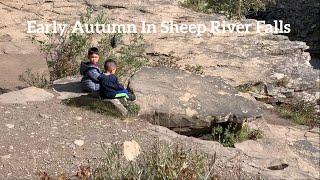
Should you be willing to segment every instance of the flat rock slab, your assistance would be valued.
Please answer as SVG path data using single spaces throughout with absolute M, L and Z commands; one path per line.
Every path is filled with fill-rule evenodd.
M 0 103 L 7 104 L 25 104 L 28 102 L 42 101 L 46 101 L 51 99 L 55 96 L 53 94 L 46 91 L 46 90 L 34 87 L 29 87 L 21 90 L 15 91 L 14 91 L 0 95 Z
M 81 80 L 82 76 L 70 76 L 65 78 L 59 79 L 53 82 L 53 90 L 59 94 L 59 95 L 57 98 L 62 100 L 67 99 L 78 97 L 85 95 L 88 95 L 89 93 L 83 91 L 81 85 Z
M 88 95 L 82 95 L 82 96 L 71 98 L 67 100 L 70 105 L 72 105 L 82 107 L 89 106 L 97 108 L 97 110 L 101 108 L 102 109 L 110 115 L 115 116 L 124 117 L 128 115 L 128 111 L 121 102 L 117 99 L 102 99 Z M 102 106 L 104 107 L 99 107 Z
M 240 123 L 246 120 L 254 119 L 261 116 L 261 112 L 259 107 L 255 101 L 242 97 L 232 86 L 228 84 L 222 79 L 218 77 L 201 76 L 189 73 L 185 71 L 163 67 L 158 67 L 148 68 L 146 67 L 137 72 L 130 80 L 129 87 L 135 93 L 137 101 L 136 102 L 140 107 L 140 111 L 139 115 L 147 119 L 152 123 L 164 126 L 173 129 L 177 128 L 181 131 L 189 132 L 191 130 L 206 128 L 210 127 L 214 123 L 230 121 Z
M 89 93 L 85 92 L 82 90 L 81 81 L 82 76 L 69 76 L 64 78 L 57 80 L 53 82 L 53 90 L 59 94 L 60 95 L 56 98 L 63 100 L 67 100 L 73 103 L 73 105 L 80 106 L 87 106 L 92 105 L 95 103 L 99 103 L 104 106 L 117 115 L 126 116 L 128 113 L 127 109 L 124 107 L 118 99 L 103 99 L 105 100 L 100 99 L 99 94 L 97 93 Z

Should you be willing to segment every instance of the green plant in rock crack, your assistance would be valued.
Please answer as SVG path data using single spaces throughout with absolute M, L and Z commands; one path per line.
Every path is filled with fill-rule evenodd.
M 198 64 L 194 66 L 188 64 L 186 65 L 185 66 L 185 70 L 186 70 L 195 74 L 201 75 L 204 74 L 204 70 L 203 66 L 202 66 Z
M 316 113 L 314 105 L 306 102 L 296 102 L 298 103 L 287 104 L 283 104 L 276 107 L 275 110 L 280 116 L 286 119 L 288 119 L 297 124 L 303 125 L 314 126 L 320 126 L 320 121 L 319 117 L 316 116 Z
M 263 137 L 263 134 L 261 130 L 257 129 L 251 129 L 245 124 L 243 125 L 235 123 L 226 123 L 222 124 L 219 124 L 216 126 L 212 128 L 211 137 L 211 139 L 220 142 L 223 146 L 230 147 L 234 147 L 234 143 L 241 142 L 245 140 L 254 140 L 259 139 Z

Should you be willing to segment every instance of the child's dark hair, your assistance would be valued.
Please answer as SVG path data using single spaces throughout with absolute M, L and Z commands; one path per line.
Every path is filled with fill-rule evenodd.
M 99 55 L 99 52 L 98 48 L 94 47 L 90 47 L 92 48 L 89 48 L 88 53 L 88 55 L 91 55 L 95 54 Z
M 106 60 L 104 64 L 104 68 L 107 69 L 108 69 L 113 66 L 117 66 L 117 65 L 116 61 L 110 58 Z

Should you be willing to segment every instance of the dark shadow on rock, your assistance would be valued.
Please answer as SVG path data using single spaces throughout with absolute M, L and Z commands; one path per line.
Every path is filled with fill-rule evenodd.
M 100 113 L 117 117 L 125 117 L 128 113 L 127 109 L 122 105 L 118 99 L 102 99 L 97 96 L 97 94 L 93 93 L 94 94 L 84 95 L 77 97 L 64 100 L 62 101 L 67 105 L 77 107 L 81 107 Z
M 60 84 L 54 84 L 53 87 L 56 91 L 61 92 L 66 92 L 81 93 L 85 93 L 85 91 L 83 91 L 81 86 L 81 82 L 68 82 L 70 83 Z
M 0 95 L 6 93 L 10 92 L 10 90 L 9 89 L 3 88 L 0 87 Z
M 14 87 L 16 88 L 9 89 L 0 87 L 0 95 L 6 93 L 13 91 L 20 90 L 24 89 L 25 88 L 27 87 L 19 86 Z
M 311 60 L 309 62 L 312 66 L 315 70 L 316 69 L 320 70 L 320 58 L 311 58 Z
M 282 170 L 288 167 L 289 165 L 285 163 L 283 163 L 281 164 L 267 167 L 269 168 L 267 169 L 274 170 Z

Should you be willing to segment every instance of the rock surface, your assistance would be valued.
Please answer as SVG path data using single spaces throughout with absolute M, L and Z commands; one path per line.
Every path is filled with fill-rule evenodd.
M 319 69 L 314 69 L 310 63 L 311 59 L 310 54 L 305 51 L 309 48 L 304 42 L 290 41 L 286 36 L 257 33 L 253 29 L 248 33 L 231 33 L 215 34 L 207 32 L 200 36 L 188 33 L 184 34 L 178 33 L 161 33 L 143 34 L 146 41 L 147 50 L 146 53 L 150 59 L 165 61 L 172 58 L 183 68 L 187 65 L 194 66 L 199 65 L 203 67 L 205 75 L 220 76 L 229 83 L 234 86 L 242 85 L 248 83 L 253 83 L 262 82 L 269 86 L 274 86 L 275 80 L 271 77 L 278 73 L 284 74 L 288 78 L 289 82 L 288 86 L 281 87 L 277 96 L 272 93 L 266 95 L 277 98 L 280 93 L 281 98 L 286 97 L 286 94 L 289 90 L 295 96 L 301 95 L 301 100 L 305 99 L 301 92 L 305 92 L 315 97 L 315 92 L 319 92 L 317 85 L 319 82 Z M 160 27 L 161 21 L 172 21 L 176 23 L 196 24 L 203 23 L 210 28 L 210 21 L 219 20 L 225 20 L 229 22 L 225 17 L 213 14 L 209 15 L 195 12 L 179 5 L 180 1 L 148 1 L 136 0 L 128 2 L 123 0 L 117 1 L 118 2 L 97 0 L 84 3 L 79 3 L 75 1 L 40 1 L 36 0 L 26 1 L 16 1 L 4 2 L 0 3 L 1 8 L 0 13 L 3 17 L 0 21 L 0 26 L 1 40 L 7 42 L 0 42 L 0 49 L 3 49 L 0 57 L 4 59 L 9 55 L 16 55 L 10 59 L 18 59 L 17 54 L 33 54 L 35 51 L 35 45 L 23 45 L 30 42 L 30 35 L 20 29 L 25 29 L 26 24 L 26 20 L 35 19 L 42 22 L 51 22 L 55 20 L 72 24 L 89 5 L 93 7 L 97 10 L 106 10 L 107 17 L 115 23 L 132 23 L 140 27 L 142 16 L 147 23 L 152 23 Z M 244 23 L 251 23 L 255 24 L 255 20 L 244 20 Z M 43 35 L 38 35 L 40 39 Z M 262 91 L 262 95 L 267 94 Z M 15 19 L 14 22 L 9 19 Z
M 288 126 L 268 124 L 264 121 L 254 121 L 249 126 L 253 128 L 260 128 L 264 133 L 264 138 L 256 141 L 247 141 L 237 144 L 235 148 L 225 148 L 219 142 L 202 140 L 197 138 L 180 135 L 164 127 L 153 125 L 144 121 L 132 119 L 123 120 L 74 107 L 66 106 L 56 99 L 44 102 L 34 102 L 27 105 L 10 104 L 3 106 L 0 102 L 0 134 L 6 134 L 0 137 L 0 158 L 2 165 L 0 169 L 0 179 L 39 179 L 37 172 L 46 172 L 52 177 L 64 173 L 68 175 L 75 175 L 79 166 L 88 164 L 93 167 L 101 162 L 101 158 L 105 158 L 105 151 L 100 147 L 103 143 L 106 148 L 110 148 L 112 143 L 120 145 L 127 141 L 136 141 L 141 148 L 141 152 L 148 152 L 158 140 L 167 142 L 172 148 L 176 144 L 184 145 L 189 148 L 212 155 L 216 154 L 215 171 L 224 179 L 232 179 L 239 176 L 239 171 L 252 175 L 242 179 L 284 179 L 319 179 L 319 152 L 319 135 L 319 128 L 309 129 L 299 126 Z M 271 170 L 267 167 L 282 165 L 281 164 L 289 165 L 282 170 Z M 267 122 L 272 118 L 272 121 L 280 121 L 277 117 L 268 117 Z M 49 118 L 43 118 L 38 114 L 44 114 Z M 8 124 L 14 125 L 14 128 L 8 128 Z M 139 153 L 135 150 L 134 156 Z M 83 117 L 78 121 L 77 117 Z M 82 146 L 75 145 L 75 139 L 77 144 Z
M 88 95 L 89 93 L 83 91 L 81 85 L 81 80 L 82 76 L 72 76 L 60 79 L 59 79 L 53 82 L 53 90 L 59 94 L 59 95 L 57 98 L 62 100 L 67 99 L 78 97 L 79 97 L 83 95 Z
M 280 73 L 285 75 L 291 83 L 287 86 L 283 87 L 279 94 L 285 95 L 286 91 L 294 91 L 293 96 L 298 95 L 305 91 L 313 91 L 310 94 L 314 96 L 314 92 L 318 92 L 317 84 L 319 83 L 319 69 L 314 69 L 310 63 L 311 60 L 309 52 L 304 52 L 309 48 L 304 42 L 291 41 L 285 36 L 257 33 L 253 29 L 248 33 L 231 33 L 215 34 L 207 32 L 200 36 L 188 33 L 184 34 L 174 33 L 160 33 L 144 34 L 147 47 L 147 54 L 151 60 L 161 59 L 161 61 L 165 61 L 170 58 L 177 60 L 177 64 L 184 68 L 185 65 L 201 65 L 204 69 L 206 75 L 220 76 L 229 83 L 234 86 L 250 83 L 262 82 L 272 87 L 276 81 L 272 78 L 274 74 Z M 84 12 L 89 5 L 99 10 L 106 10 L 107 17 L 115 23 L 132 23 L 140 27 L 142 16 L 147 23 L 152 23 L 160 27 L 161 21 L 172 21 L 176 23 L 196 24 L 203 23 L 210 28 L 210 21 L 219 20 L 225 20 L 229 22 L 225 17 L 213 14 L 209 15 L 198 13 L 180 6 L 178 1 L 147 1 L 137 0 L 128 2 L 123 0 L 117 1 L 118 2 L 97 0 L 84 3 L 79 3 L 74 1 L 66 2 L 56 0 L 50 1 L 39 1 L 35 0 L 27 1 L 19 1 L 15 0 L 10 2 L 0 2 L 0 14 L 3 14 L 0 24 L 1 39 L 7 42 L 0 42 L 0 50 L 10 46 L 9 50 L 3 50 L 3 57 L 13 54 L 33 54 L 36 48 L 32 45 L 25 46 L 30 35 L 19 29 L 25 29 L 26 20 L 35 19 L 42 22 L 50 22 L 54 20 L 66 22 L 72 25 L 79 16 L 80 12 Z M 244 20 L 244 23 L 251 23 L 255 24 L 255 20 Z M 9 19 L 15 18 L 14 22 Z M 4 16 L 9 13 L 11 16 Z
M 275 119 L 269 119 L 269 117 L 260 121 L 255 121 L 248 124 L 252 128 L 258 128 L 263 131 L 263 138 L 256 141 L 249 140 L 235 144 L 236 148 L 226 148 L 214 141 L 208 141 L 197 139 L 198 138 L 187 137 L 177 134 L 164 127 L 151 127 L 150 132 L 152 135 L 158 134 L 161 140 L 170 141 L 176 139 L 190 145 L 193 144 L 197 144 L 197 149 L 205 152 L 211 155 L 217 153 L 217 159 L 223 164 L 236 163 L 239 165 L 235 168 L 240 168 L 249 174 L 256 175 L 254 179 L 318 179 L 320 176 L 318 169 L 320 160 L 319 153 L 314 153 L 320 151 L 319 142 L 320 144 L 319 133 L 319 128 L 315 128 L 311 130 L 302 126 L 286 126 L 266 123 L 269 121 L 282 120 L 277 117 L 272 117 Z M 309 146 L 297 146 L 297 143 L 302 141 Z M 250 178 L 242 178 L 245 179 L 252 179 Z M 274 169 L 270 167 L 277 167 Z
M 26 104 L 27 102 L 42 101 L 46 101 L 51 99 L 55 96 L 53 94 L 46 91 L 46 90 L 34 87 L 28 87 L 30 88 L 21 89 L 23 90 L 14 91 L 6 93 L 0 95 L 0 103 L 7 104 Z
M 77 106 L 89 106 L 94 104 L 95 103 L 100 103 L 113 110 L 121 116 L 126 116 L 128 113 L 127 109 L 124 107 L 118 99 L 107 99 L 101 100 L 98 93 L 88 93 L 83 91 L 81 85 L 81 76 L 72 76 L 68 77 L 56 80 L 53 84 L 53 90 L 59 94 L 57 98 L 63 100 L 67 100 L 72 101 L 73 104 Z
M 0 179 L 37 179 L 36 172 L 40 171 L 47 171 L 53 175 L 58 175 L 62 169 L 73 175 L 80 164 L 91 162 L 105 155 L 100 146 L 101 141 L 107 144 L 129 141 L 135 138 L 144 150 L 158 138 L 168 141 L 190 144 L 196 144 L 195 148 L 211 154 L 217 153 L 217 171 L 228 172 L 233 165 L 238 169 L 242 169 L 246 172 L 268 179 L 320 179 L 318 157 L 319 151 L 319 131 L 314 132 L 310 130 L 277 125 L 267 125 L 264 129 L 267 138 L 256 141 L 249 141 L 237 144 L 235 149 L 227 148 L 216 142 L 181 136 L 163 127 L 156 127 L 141 121 L 128 122 L 108 117 L 78 108 L 68 107 L 52 100 L 24 106 L 4 104 L 0 106 L 0 134 L 6 136 L 0 136 L 0 153 L 2 166 L 0 172 Z M 289 41 L 286 36 L 251 33 L 245 34 L 228 33 L 224 34 L 213 34 L 207 33 L 200 36 L 189 34 L 145 34 L 148 57 L 152 60 L 159 60 L 164 61 L 172 59 L 177 60 L 177 64 L 182 68 L 186 65 L 199 65 L 203 67 L 205 75 L 219 76 L 225 81 L 233 86 L 243 85 L 248 83 L 260 85 L 253 88 L 256 97 L 270 96 L 279 99 L 294 96 L 301 94 L 301 99 L 317 99 L 316 93 L 319 89 L 319 70 L 313 68 L 310 64 L 311 59 L 309 53 L 305 52 L 308 48 L 305 43 Z M 35 45 L 31 43 L 31 35 L 26 33 L 26 20 L 35 20 L 41 23 L 54 21 L 70 23 L 74 22 L 88 6 L 92 6 L 97 10 L 105 10 L 110 20 L 116 23 L 134 23 L 139 26 L 141 19 L 159 26 L 160 22 L 171 20 L 178 23 L 208 23 L 212 20 L 222 20 L 226 18 L 218 15 L 208 15 L 191 11 L 178 5 L 178 1 L 167 0 L 159 1 L 145 1 L 139 0 L 127 1 L 121 0 L 117 1 L 95 0 L 85 2 L 53 0 L 48 1 L 38 0 L 14 0 L 0 2 L 0 61 L 7 65 L 2 67 L 0 82 L 0 93 L 20 85 L 17 77 L 27 68 L 46 69 L 46 65 L 39 53 Z M 85 140 L 85 144 L 78 149 L 73 143 L 75 139 Z M 267 168 L 281 166 L 286 168 L 280 170 L 272 170 Z M 189 93 L 182 96 L 182 100 L 192 99 Z M 194 114 L 191 108 L 190 114 Z M 153 100 L 158 103 L 158 99 Z
M 224 122 L 228 121 L 241 123 L 246 120 L 254 119 L 261 116 L 261 112 L 256 102 L 243 97 L 230 85 L 225 83 L 224 80 L 218 77 L 202 76 L 189 73 L 185 71 L 163 67 L 155 67 L 151 68 L 145 67 L 140 70 L 130 79 L 128 87 L 133 91 L 136 96 L 136 102 L 141 108 L 139 113 L 141 117 L 148 119 L 150 122 L 181 131 L 185 133 L 191 133 L 191 130 L 201 129 L 211 127 L 212 123 Z
M 250 128 L 259 129 L 263 132 L 263 139 L 256 141 L 250 140 L 235 144 L 235 147 L 251 158 L 250 166 L 263 168 L 266 176 L 275 179 L 313 179 L 320 176 L 318 169 L 319 169 L 320 156 L 319 135 L 319 128 L 314 128 L 310 129 L 309 127 L 301 126 L 292 126 L 287 124 L 286 126 L 273 124 L 267 124 L 271 117 L 269 116 L 264 119 L 267 121 L 254 122 L 249 123 Z M 281 119 L 274 117 L 277 121 L 281 121 Z

